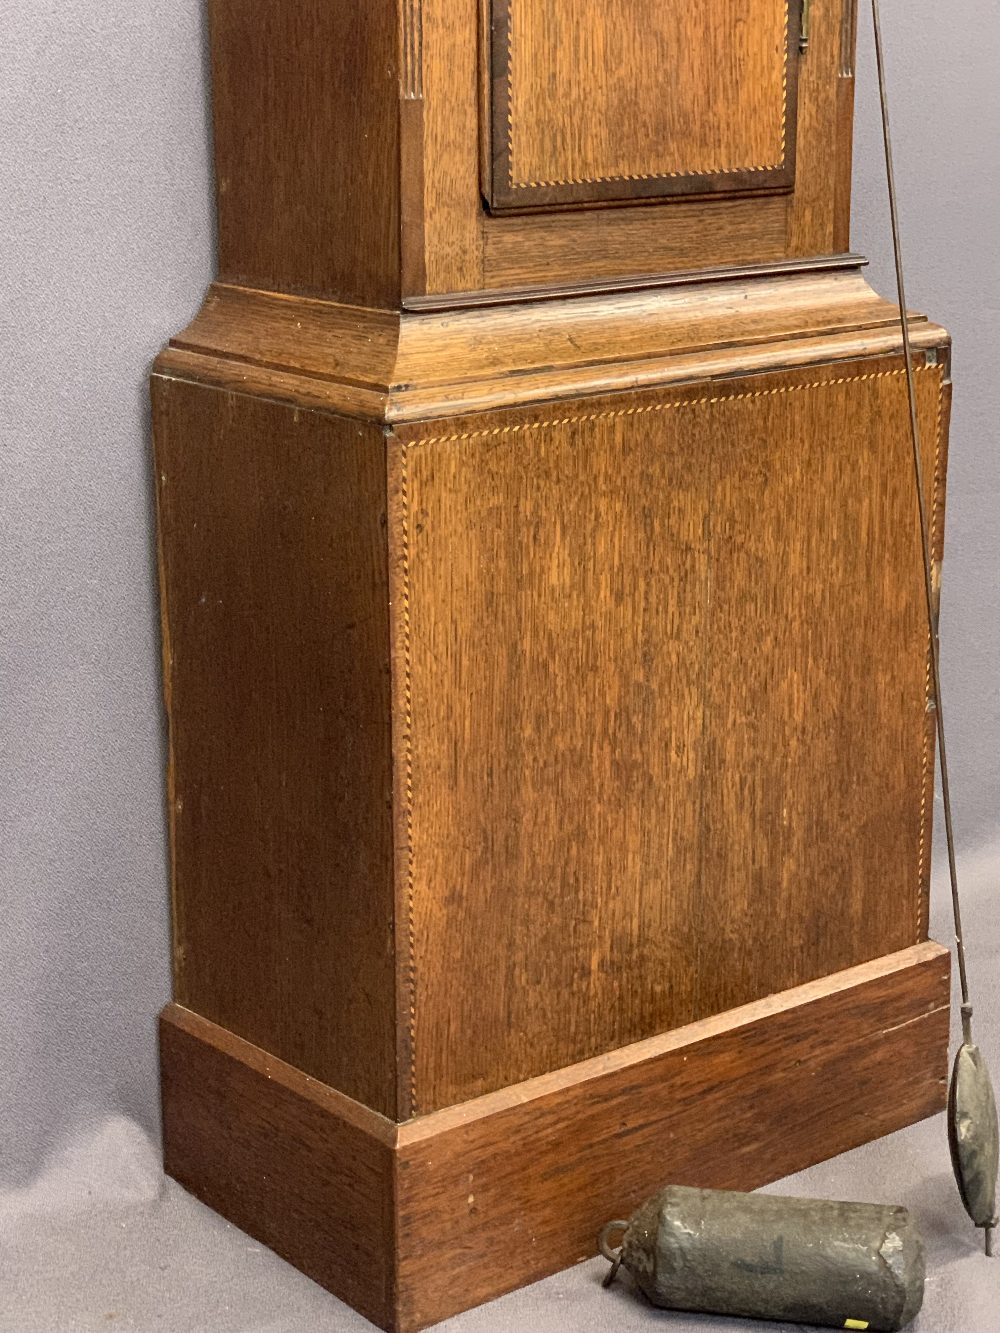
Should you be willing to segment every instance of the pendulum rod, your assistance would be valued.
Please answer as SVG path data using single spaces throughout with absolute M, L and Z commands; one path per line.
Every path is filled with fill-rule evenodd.
M 872 9 L 899 310 L 909 406 L 910 432 L 920 525 L 920 537 L 928 623 L 936 725 L 951 892 L 962 1002 L 963 1043 L 956 1057 L 949 1092 L 948 1117 L 949 1141 L 955 1177 L 964 1207 L 976 1226 L 984 1229 L 986 1255 L 992 1255 L 992 1236 L 1000 1223 L 997 1213 L 997 1180 L 1000 1145 L 996 1100 L 986 1064 L 972 1037 L 972 1017 L 958 879 L 940 671 L 939 618 L 934 589 L 933 562 L 923 472 L 919 422 L 911 341 L 907 310 L 897 197 L 892 153 L 885 64 L 879 0 L 872 0 Z
M 875 45 L 896 278 L 909 404 L 910 431 L 918 505 L 934 699 L 934 704 L 947 850 L 962 1004 L 963 1033 L 965 1042 L 971 1044 L 972 1013 L 962 923 L 942 697 L 937 611 L 934 592 L 933 563 L 924 479 L 913 357 L 907 311 L 898 206 L 893 160 L 884 53 L 879 0 L 872 0 Z

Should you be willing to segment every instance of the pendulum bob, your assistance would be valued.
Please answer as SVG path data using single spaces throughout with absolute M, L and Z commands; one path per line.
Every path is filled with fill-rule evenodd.
M 978 1046 L 966 1039 L 961 1046 L 955 1059 L 949 1097 L 948 1114 L 949 1141 L 953 1166 L 963 1204 L 975 1225 L 984 1229 L 987 1255 L 992 1254 L 992 1233 L 998 1224 L 996 1199 L 998 1167 L 998 1117 L 994 1092 L 986 1062 Z

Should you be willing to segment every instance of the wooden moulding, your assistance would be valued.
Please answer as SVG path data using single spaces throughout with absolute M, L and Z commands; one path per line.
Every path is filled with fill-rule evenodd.
M 937 1112 L 945 1107 L 950 975 L 948 952 L 930 941 L 661 1036 L 398 1125 L 175 1004 L 163 1011 L 161 1033 L 166 1170 L 194 1194 L 385 1329 L 416 1330 L 592 1256 L 598 1227 L 611 1217 L 626 1215 L 657 1186 L 668 1183 L 752 1189 Z
M 872 291 L 858 268 L 835 268 L 821 272 L 762 274 L 755 277 L 717 277 L 705 283 L 454 310 L 394 313 L 213 283 L 193 324 L 172 340 L 157 362 L 156 374 L 368 420 L 395 423 L 706 379 L 721 379 L 742 373 L 878 355 L 901 350 L 898 308 Z M 948 335 L 922 317 L 911 313 L 911 336 L 916 350 L 942 347 Z

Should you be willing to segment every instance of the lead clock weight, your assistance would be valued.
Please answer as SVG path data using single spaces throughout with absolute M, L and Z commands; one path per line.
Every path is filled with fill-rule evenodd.
M 610 1222 L 600 1236 L 600 1251 L 614 1263 L 606 1286 L 623 1265 L 648 1299 L 660 1308 L 892 1333 L 906 1327 L 919 1312 L 923 1299 L 925 1267 L 923 1244 L 911 1215 L 902 1207 L 826 1201 L 671 1186 L 646 1202 L 628 1222 Z M 621 1234 L 620 1248 L 613 1248 L 612 1239 Z

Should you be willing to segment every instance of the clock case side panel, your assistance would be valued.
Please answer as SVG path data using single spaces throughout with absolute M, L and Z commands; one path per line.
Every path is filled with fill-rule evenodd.
M 396 1028 L 389 635 L 384 442 L 379 426 L 283 403 L 233 387 L 180 380 L 160 363 L 152 382 L 162 612 L 164 692 L 169 731 L 168 818 L 171 841 L 174 1001 L 388 1117 L 396 1114 Z
M 251 288 L 324 297 L 359 306 L 394 307 L 400 296 L 400 30 L 395 0 L 208 0 L 218 224 L 218 267 L 221 280 Z

